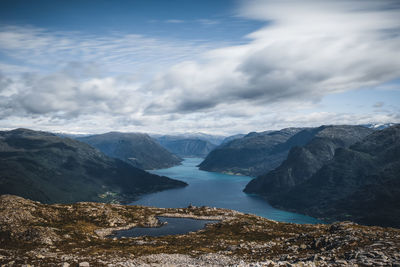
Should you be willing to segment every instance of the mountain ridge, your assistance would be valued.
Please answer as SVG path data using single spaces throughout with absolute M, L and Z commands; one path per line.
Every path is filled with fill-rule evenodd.
M 186 183 L 179 181 L 145 172 L 117 159 L 110 158 L 87 144 L 68 138 L 63 138 L 50 133 L 19 128 L 11 131 L 0 131 L 0 194 L 13 194 L 47 203 L 85 201 L 132 201 L 142 194 L 173 188 L 185 186 Z
M 281 165 L 265 174 L 261 175 L 249 182 L 244 191 L 248 193 L 260 193 L 265 195 L 278 194 L 288 190 L 295 185 L 303 182 L 308 179 L 327 162 L 333 158 L 336 149 L 342 147 L 348 147 L 375 131 L 362 126 L 342 125 L 325 125 L 315 128 L 305 129 L 297 134 L 297 138 L 307 138 L 309 141 L 302 146 L 293 146 L 289 151 L 287 159 L 283 161 Z
M 78 137 L 75 139 L 86 143 L 98 149 L 107 155 L 111 157 L 120 159 L 134 166 L 135 167 L 147 170 L 167 168 L 181 164 L 182 159 L 171 153 L 147 134 L 138 133 L 108 132 L 103 134 L 93 135 L 82 137 Z
M 253 132 L 248 134 L 241 138 L 235 139 L 220 146 L 213 150 L 204 160 L 199 166 L 201 170 L 217 172 L 221 172 L 252 176 L 260 175 L 280 165 L 286 158 L 290 148 L 295 145 L 302 144 L 308 140 L 306 135 L 295 135 L 307 128 L 286 128 L 278 131 L 267 131 L 259 133 Z
M 165 148 L 172 153 L 176 154 L 180 157 L 198 157 L 202 158 L 208 155 L 210 151 L 211 151 L 218 146 L 205 139 L 200 138 L 183 136 L 175 136 L 165 135 L 163 136 L 157 137 L 157 141 Z
M 362 224 L 400 227 L 400 125 L 395 125 L 373 133 L 348 148 L 338 148 L 332 160 L 325 164 L 306 181 L 281 194 L 265 195 L 269 202 L 274 206 L 322 218 L 328 221 L 349 219 Z

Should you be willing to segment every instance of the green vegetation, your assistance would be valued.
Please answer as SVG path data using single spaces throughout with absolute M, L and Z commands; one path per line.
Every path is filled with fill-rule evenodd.
M 77 140 L 84 142 L 98 149 L 110 157 L 117 158 L 131 164 L 135 167 L 147 170 L 154 169 L 158 169 L 171 167 L 179 164 L 183 160 L 171 153 L 146 134 L 136 133 L 130 133 L 110 132 L 108 133 L 77 138 Z
M 96 203 L 78 203 L 71 205 L 46 205 L 13 196 L 5 195 L 0 197 L 0 244 L 3 249 L 0 254 L 8 256 L 0 259 L 1 264 L 13 259 L 22 262 L 22 255 L 32 264 L 55 264 L 71 255 L 76 259 L 89 261 L 100 267 L 115 259 L 125 261 L 142 256 L 164 253 L 170 254 L 177 253 L 197 257 L 204 254 L 213 253 L 234 257 L 248 261 L 260 261 L 271 259 L 276 261 L 284 259 L 293 262 L 323 259 L 334 263 L 341 259 L 353 259 L 358 262 L 357 255 L 362 254 L 371 257 L 370 251 L 384 251 L 386 259 L 393 258 L 400 248 L 400 230 L 376 227 L 367 227 L 349 223 L 339 223 L 331 225 L 301 225 L 271 221 L 257 216 L 244 214 L 228 210 L 203 207 L 194 207 L 175 209 L 166 209 Z M 188 217 L 202 219 L 215 219 L 221 222 L 209 225 L 203 230 L 183 235 L 174 235 L 158 237 L 145 237 L 114 239 L 104 237 L 114 230 L 140 226 L 154 227 L 159 225 L 156 216 Z M 391 244 L 389 248 L 386 244 Z
M 25 129 L 16 129 L 18 130 L 0 132 L 0 194 L 12 194 L 47 203 L 70 203 L 78 201 L 93 201 L 124 202 L 133 200 L 142 194 L 173 188 L 185 186 L 185 183 L 165 177 L 157 176 L 136 168 L 120 160 L 110 158 L 87 144 L 67 138 L 62 138 L 49 133 L 33 131 Z

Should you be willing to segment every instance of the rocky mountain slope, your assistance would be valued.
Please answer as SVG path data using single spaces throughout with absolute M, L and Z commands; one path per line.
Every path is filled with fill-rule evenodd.
M 191 133 L 186 133 L 171 135 L 166 135 L 168 136 L 172 136 L 179 137 L 183 139 L 197 139 L 206 141 L 212 143 L 210 144 L 218 145 L 222 143 L 226 136 L 209 134 L 198 132 L 193 132 Z
M 270 196 L 274 194 L 281 194 L 289 190 L 293 187 L 307 180 L 326 163 L 330 161 L 333 157 L 337 148 L 347 147 L 361 140 L 374 131 L 362 126 L 338 125 L 332 126 L 323 126 L 313 129 L 309 129 L 303 130 L 312 132 L 313 136 L 311 140 L 303 146 L 298 146 L 291 148 L 287 158 L 280 166 L 273 170 L 252 180 L 246 187 L 244 191 L 248 193 L 255 193 Z
M 167 150 L 149 136 L 150 135 L 139 133 L 132 133 L 110 132 L 108 133 L 76 138 L 78 140 L 86 143 L 98 149 L 110 157 L 117 158 L 129 163 L 138 168 L 145 169 L 145 170 L 167 168 L 180 164 L 181 159 Z
M 172 136 L 166 135 L 157 137 L 157 141 L 170 152 L 175 154 L 181 157 L 198 157 L 202 158 L 209 154 L 209 152 L 213 150 L 217 145 L 212 143 L 209 141 L 204 139 L 187 136 Z
M 16 130 L 0 132 L 0 194 L 13 194 L 47 203 L 60 202 L 91 201 L 128 201 L 136 198 L 142 194 L 178 187 L 185 186 L 183 182 L 151 174 L 130 165 L 120 160 L 111 158 L 86 144 L 72 139 L 59 137 L 50 133 L 34 131 L 25 129 L 16 129 Z
M 312 138 L 313 134 L 313 129 L 293 128 L 288 128 L 277 131 L 270 131 L 259 133 L 250 133 L 242 138 L 236 139 L 221 145 L 212 151 L 199 166 L 201 170 L 256 176 L 263 174 L 279 166 L 286 158 L 289 151 L 293 146 L 306 144 Z
M 221 145 L 223 145 L 237 139 L 244 138 L 242 137 L 246 136 L 246 134 L 234 134 L 236 135 L 229 136 L 223 139 L 223 142 L 222 140 Z
M 336 150 L 334 157 L 315 173 L 306 181 L 295 186 L 288 191 L 280 194 L 266 195 L 271 204 L 324 219 L 328 221 L 348 219 L 362 224 L 400 227 L 400 125 L 396 125 L 374 133 L 348 148 L 340 148 Z
M 276 222 L 256 216 L 223 209 L 200 207 L 193 207 L 174 209 L 167 209 L 85 202 L 71 205 L 47 205 L 4 194 L 0 199 L 0 265 L 8 266 L 147 266 L 296 266 L 398 266 L 400 262 L 400 229 L 361 226 L 353 223 L 345 222 L 328 225 L 302 225 Z M 178 217 L 219 220 L 219 222 L 209 225 L 204 229 L 186 234 L 156 237 L 114 238 L 106 237 L 113 231 L 137 226 L 148 227 L 160 226 L 156 216 Z

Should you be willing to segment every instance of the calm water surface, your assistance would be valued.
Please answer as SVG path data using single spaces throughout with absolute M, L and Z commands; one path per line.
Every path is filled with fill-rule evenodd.
M 204 228 L 206 224 L 219 222 L 214 220 L 199 220 L 187 218 L 156 217 L 163 223 L 168 223 L 159 227 L 152 228 L 146 227 L 137 227 L 126 230 L 121 230 L 116 232 L 109 237 L 116 237 L 118 238 L 125 237 L 154 236 L 176 235 L 181 234 L 185 234 L 191 232 L 197 231 Z
M 177 208 L 186 207 L 190 204 L 197 206 L 206 206 L 231 209 L 246 213 L 255 214 L 270 219 L 278 221 L 298 223 L 302 224 L 307 223 L 323 223 L 320 221 L 311 217 L 299 214 L 288 212 L 273 208 L 266 201 L 259 197 L 242 192 L 245 186 L 252 178 L 247 176 L 237 176 L 199 170 L 197 166 L 203 160 L 199 158 L 185 158 L 181 166 L 176 166 L 171 168 L 151 171 L 153 173 L 173 178 L 184 181 L 189 184 L 186 188 L 173 189 L 146 195 L 131 204 L 167 208 Z

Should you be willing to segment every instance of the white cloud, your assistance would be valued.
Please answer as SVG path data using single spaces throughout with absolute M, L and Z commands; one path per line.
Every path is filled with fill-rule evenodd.
M 184 21 L 183 20 L 175 19 L 168 19 L 170 20 L 167 20 L 164 22 L 176 24 L 184 23 Z
M 38 125 L 50 128 L 93 131 L 124 130 L 163 132 L 202 131 L 212 133 L 231 133 L 283 128 L 289 126 L 311 126 L 336 123 L 400 122 L 400 111 L 392 109 L 382 112 L 358 112 L 354 106 L 354 112 L 327 112 L 315 106 L 325 95 L 363 88 L 384 87 L 386 82 L 400 77 L 400 8 L 395 1 L 319 1 L 315 0 L 295 1 L 242 1 L 238 15 L 267 22 L 264 27 L 248 35 L 248 43 L 240 45 L 225 45 L 196 41 L 163 40 L 141 36 L 116 33 L 105 37 L 91 36 L 69 32 L 52 32 L 35 28 L 7 27 L 0 28 L 0 50 L 19 63 L 0 62 L 0 68 L 7 76 L 0 76 L 0 105 L 1 127 Z M 22 61 L 24 70 L 39 70 L 35 73 L 12 75 Z M 65 64 L 65 68 L 54 67 Z
M 77 32 L 56 32 L 34 27 L 2 26 L 0 30 L 0 51 L 20 64 L 14 63 L 13 67 L 19 65 L 23 68 L 45 71 L 59 69 L 59 66 L 71 61 L 86 62 L 94 62 L 108 73 L 138 73 L 151 75 L 183 60 L 196 59 L 199 55 L 212 48 L 223 46 L 222 43 L 207 42 L 199 40 L 182 40 L 153 38 L 135 34 L 125 34 L 116 32 L 101 36 L 84 34 Z M 1 61 L 0 69 L 4 72 L 12 72 L 11 64 Z
M 60 71 L 47 75 L 33 74 L 27 75 L 16 81 L 9 81 L 3 88 L 14 87 L 14 93 L 2 99 L 9 108 L 9 114 L 25 116 L 34 115 L 45 115 L 51 118 L 59 118 L 70 119 L 89 114 L 94 115 L 117 115 L 133 113 L 140 113 L 146 103 L 148 103 L 144 92 L 137 90 L 141 85 L 123 77 L 108 77 L 102 78 L 90 76 L 77 77 L 67 68 Z M 78 65 L 74 63 L 77 72 L 83 74 L 87 66 L 83 66 L 79 69 Z
M 400 10 L 398 5 L 389 10 L 386 6 L 394 2 L 383 1 L 379 4 L 374 1 L 307 1 L 245 1 L 241 10 L 241 15 L 251 18 L 264 20 L 269 23 L 263 28 L 248 35 L 251 40 L 248 44 L 222 48 L 210 51 L 203 62 L 186 62 L 175 66 L 153 80 L 149 90 L 163 92 L 157 102 L 149 107 L 149 111 L 162 112 L 191 112 L 213 108 L 223 103 L 245 102 L 249 105 L 266 105 L 279 102 L 283 103 L 292 101 L 317 102 L 325 95 L 370 86 L 376 86 L 396 78 L 400 77 L 400 55 L 397 50 L 400 45 Z
M 199 19 L 196 21 L 203 25 L 208 26 L 210 26 L 215 25 L 221 23 L 217 20 L 213 19 Z
M 375 108 L 382 108 L 384 106 L 384 102 L 380 101 L 378 102 L 377 102 L 372 106 Z

